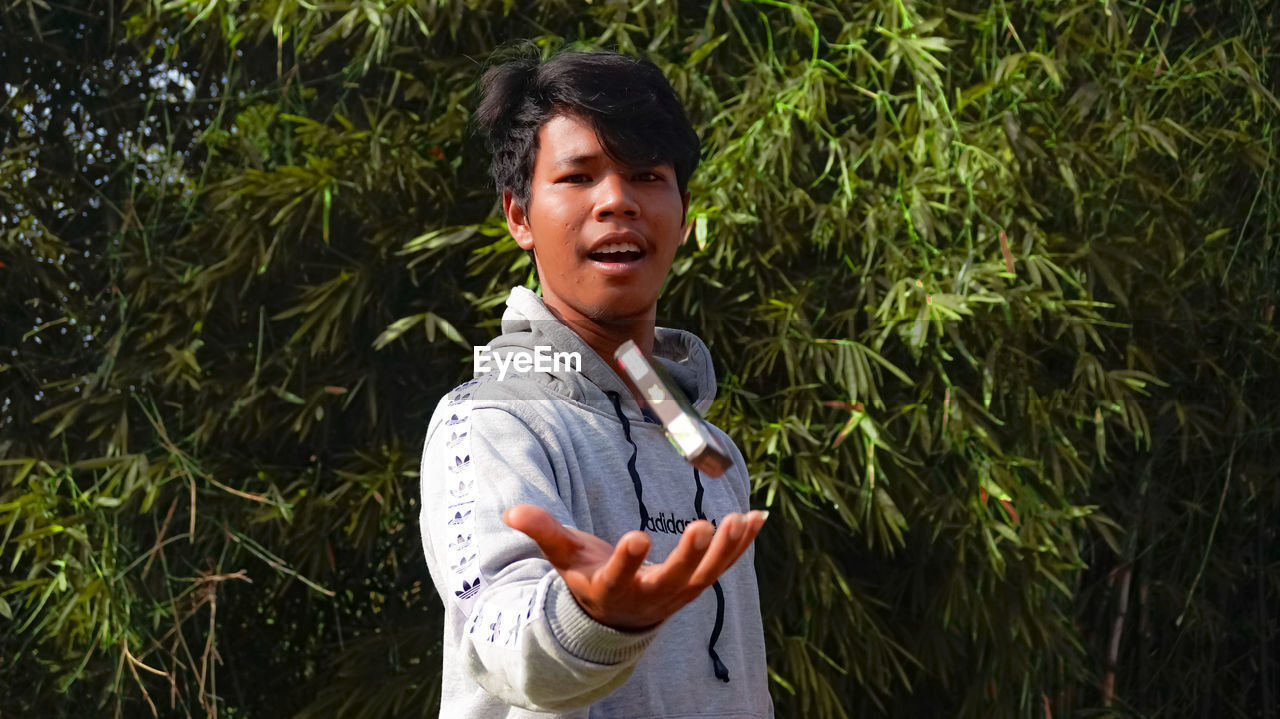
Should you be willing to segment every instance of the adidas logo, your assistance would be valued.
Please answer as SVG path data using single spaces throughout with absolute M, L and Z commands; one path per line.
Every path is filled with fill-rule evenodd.
M 455 406 L 464 402 L 471 398 L 471 393 L 467 393 L 458 395 L 450 399 L 448 406 Z
M 473 554 L 468 557 L 462 558 L 456 565 L 452 565 L 451 568 L 455 573 L 460 573 L 467 569 L 474 561 L 477 555 Z
M 461 550 L 466 548 L 471 544 L 472 535 L 466 535 L 458 534 L 455 542 L 451 542 L 449 545 L 450 549 L 455 550 Z
M 494 622 L 489 625 L 490 632 L 489 640 L 492 644 L 497 641 L 497 637 L 501 630 L 502 626 L 502 616 L 500 612 Z
M 459 444 L 462 440 L 466 438 L 468 434 L 467 432 L 463 432 L 459 434 L 455 432 L 451 434 L 451 437 L 447 443 L 447 447 L 451 448 Z
M 465 520 L 469 519 L 472 513 L 471 509 L 464 512 L 456 512 L 453 518 L 449 520 L 448 524 L 454 526 L 462 524 Z
M 477 577 L 471 582 L 463 581 L 461 589 L 455 591 L 455 596 L 459 599 L 468 599 L 475 595 L 478 592 L 480 579 Z
M 682 535 L 687 526 L 696 520 L 692 517 L 685 519 L 677 518 L 673 515 L 669 515 L 665 512 L 660 512 L 656 517 L 650 516 L 644 524 L 642 529 L 653 532 Z M 719 526 L 717 520 L 709 519 L 713 527 Z
M 449 467 L 450 470 L 454 472 L 459 472 L 469 467 L 471 461 L 469 454 L 464 457 L 459 457 L 455 456 L 455 465 Z
M 459 418 L 457 414 L 453 414 L 450 419 L 446 420 L 445 425 L 452 426 L 462 424 L 466 422 L 466 418 Z
M 452 488 L 448 491 L 456 498 L 461 498 L 470 494 L 474 483 L 473 481 L 460 481 L 456 488 Z

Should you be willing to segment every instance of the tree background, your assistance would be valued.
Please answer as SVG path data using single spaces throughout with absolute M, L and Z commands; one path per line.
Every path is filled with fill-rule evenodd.
M 1280 7 L 1268 2 L 976 2 L 719 0 L 715 2 L 304 0 L 15 0 L 0 7 L 0 288 L 0 716 L 435 717 L 441 608 L 421 558 L 415 503 L 419 450 L 437 398 L 468 375 L 470 346 L 490 339 L 510 286 L 535 283 L 528 260 L 506 234 L 483 146 L 469 124 L 483 62 L 514 38 L 531 38 L 544 57 L 565 44 L 616 49 L 653 59 L 685 99 L 705 147 L 692 187 L 693 239 L 680 250 L 660 307 L 660 323 L 694 330 L 712 347 L 722 391 L 710 418 L 728 430 L 749 457 L 758 505 L 774 510 L 758 551 L 773 693 L 780 717 L 935 716 L 1174 716 L 1275 718 L 1280 664 L 1280 461 L 1277 150 Z

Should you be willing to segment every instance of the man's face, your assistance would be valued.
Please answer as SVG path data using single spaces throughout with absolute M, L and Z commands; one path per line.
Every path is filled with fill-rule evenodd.
M 680 195 L 673 166 L 623 167 L 607 157 L 590 123 L 573 115 L 557 115 L 543 125 L 537 136 L 537 151 L 527 212 L 522 212 L 509 193 L 504 193 L 503 204 L 511 233 L 521 248 L 534 250 L 544 301 L 565 319 L 613 322 L 653 317 L 659 293 L 684 233 L 689 194 Z

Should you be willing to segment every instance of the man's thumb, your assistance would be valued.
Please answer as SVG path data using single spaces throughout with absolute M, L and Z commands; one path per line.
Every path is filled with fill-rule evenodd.
M 545 556 L 554 565 L 561 566 L 566 558 L 566 553 L 572 550 L 572 541 L 563 527 L 551 514 L 542 508 L 531 505 L 517 505 L 506 510 L 503 514 L 503 521 L 509 526 L 527 535 L 537 543 Z

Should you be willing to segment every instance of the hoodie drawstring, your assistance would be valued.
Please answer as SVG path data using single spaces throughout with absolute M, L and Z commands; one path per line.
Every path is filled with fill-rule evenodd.
M 622 412 L 619 394 L 615 391 L 606 391 L 608 396 L 622 425 L 625 438 L 632 447 L 632 452 L 627 464 L 628 472 L 631 478 L 639 507 L 641 522 L 640 530 L 644 532 L 649 522 L 649 515 L 642 498 L 643 487 L 641 478 L 636 468 L 638 448 L 630 434 L 630 423 Z M 714 649 L 723 627 L 725 601 L 723 590 L 718 580 L 712 584 L 717 603 L 716 619 L 708 645 L 708 653 L 712 661 L 714 676 L 727 684 L 730 680 L 728 670 Z M 702 507 L 704 491 L 699 472 L 693 468 L 696 490 L 694 507 L 697 519 L 706 520 Z
M 638 449 L 630 434 L 629 423 L 621 409 L 619 394 L 615 391 L 608 391 L 607 394 L 612 402 L 616 413 L 622 424 L 625 437 L 632 448 L 632 452 L 627 464 L 627 468 L 633 483 L 634 490 L 639 508 L 640 520 L 640 531 L 644 531 L 649 522 L 649 515 L 642 498 L 643 487 L 641 478 L 636 468 L 636 462 Z
M 717 602 L 717 610 L 715 622 L 708 646 L 708 652 L 713 664 L 713 669 L 716 677 L 727 684 L 730 680 L 727 667 L 723 664 L 714 648 L 718 640 L 723 627 L 725 601 L 723 590 L 720 583 L 717 579 L 713 584 Z M 702 506 L 704 490 L 699 473 L 695 466 L 693 470 L 696 487 L 695 502 L 695 512 L 698 519 L 706 519 Z

